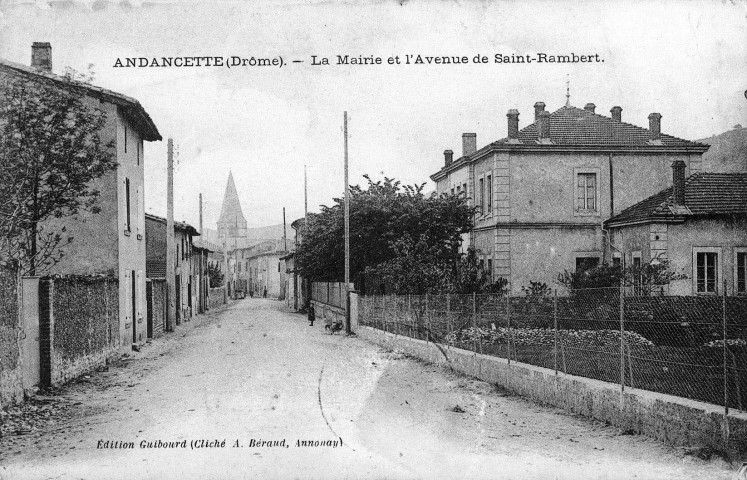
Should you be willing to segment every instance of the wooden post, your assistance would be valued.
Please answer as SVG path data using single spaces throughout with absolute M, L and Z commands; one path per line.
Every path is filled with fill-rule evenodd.
M 558 372 L 558 339 L 559 335 L 558 326 L 558 308 L 557 289 L 554 290 L 553 305 L 554 329 L 554 364 L 555 374 L 557 378 Z
M 167 312 L 165 328 L 166 332 L 173 332 L 177 307 L 175 303 L 176 294 L 175 277 L 175 244 L 174 231 L 173 204 L 174 200 L 173 169 L 173 139 L 169 138 L 167 144 L 167 209 L 166 242 L 166 272 L 167 294 Z
M 349 210 L 350 198 L 348 172 L 348 118 L 346 110 L 344 113 L 344 204 L 344 239 L 345 261 L 344 265 L 345 297 L 345 326 L 346 334 L 351 334 L 350 299 L 350 287 L 350 220 L 349 218 L 350 214 Z
M 621 279 L 620 283 L 619 300 L 620 339 L 620 373 L 621 395 L 620 399 L 622 408 L 623 399 L 623 395 L 625 388 L 625 357 L 624 348 L 625 342 L 624 335 L 625 331 L 624 326 L 624 284 Z
M 727 288 L 726 279 L 723 282 L 722 309 L 723 346 L 723 373 L 724 415 L 724 447 L 728 447 L 730 433 L 729 418 L 728 419 L 729 411 L 728 377 L 727 358 L 728 349 L 727 342 L 727 338 L 728 334 L 727 329 Z

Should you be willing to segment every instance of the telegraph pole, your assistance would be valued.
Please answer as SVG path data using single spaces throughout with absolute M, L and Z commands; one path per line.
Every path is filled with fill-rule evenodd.
M 351 334 L 350 297 L 350 236 L 349 213 L 350 194 L 349 190 L 348 167 L 348 120 L 347 113 L 345 110 L 344 115 L 344 180 L 345 184 L 344 197 L 344 237 L 345 259 L 344 276 L 346 300 L 345 323 L 346 334 Z
M 175 273 L 175 247 L 174 228 L 173 205 L 174 200 L 173 181 L 173 138 L 168 138 L 167 161 L 167 214 L 166 237 L 166 272 L 167 294 L 166 332 L 173 332 L 176 313 L 175 296 L 176 298 Z
M 305 163 L 304 166 L 304 225 L 302 237 L 302 242 L 308 242 L 308 198 L 307 175 L 307 171 Z M 304 300 L 310 304 L 311 285 L 309 283 L 308 279 L 304 280 L 302 277 L 302 285 L 305 285 L 304 292 L 305 296 Z
M 285 207 L 283 207 L 283 228 L 284 236 L 283 234 L 284 248 L 284 252 L 287 252 L 287 239 L 286 220 L 286 216 Z

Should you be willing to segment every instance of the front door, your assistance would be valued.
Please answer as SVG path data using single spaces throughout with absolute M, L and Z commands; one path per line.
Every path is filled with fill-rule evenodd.
M 176 324 L 178 325 L 180 324 L 182 307 L 181 302 L 181 282 L 180 275 L 175 275 L 175 290 L 176 298 L 175 296 Z
M 22 278 L 22 308 L 23 346 L 22 350 L 23 356 L 22 364 L 23 368 L 23 389 L 30 389 L 40 383 L 40 358 L 39 327 L 39 277 Z
M 147 338 L 153 338 L 153 286 L 151 281 L 147 279 L 146 288 L 146 293 L 147 327 Z

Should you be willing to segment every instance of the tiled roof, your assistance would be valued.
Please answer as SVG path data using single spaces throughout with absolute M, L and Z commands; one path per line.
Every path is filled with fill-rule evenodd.
M 117 105 L 121 108 L 124 115 L 138 130 L 145 141 L 160 141 L 162 138 L 156 126 L 148 114 L 136 99 L 122 94 L 86 83 L 73 80 L 57 74 L 32 67 L 0 59 L 0 69 L 13 74 L 19 74 L 47 79 L 52 81 L 61 86 L 71 86 L 84 89 L 91 96 L 103 99 Z
M 623 122 L 572 106 L 564 106 L 550 114 L 550 145 L 570 145 L 579 146 L 583 145 L 630 146 L 651 146 L 658 145 L 670 147 L 677 146 L 701 147 L 708 148 L 703 144 L 681 139 L 661 133 L 661 144 L 651 143 L 651 132 L 647 129 Z M 538 125 L 536 121 L 520 130 L 518 138 L 522 144 L 538 145 Z M 509 143 L 508 137 L 495 142 L 496 145 Z
M 722 215 L 747 214 L 747 173 L 697 173 L 687 178 L 685 186 L 685 205 L 688 210 L 673 208 L 672 186 L 626 209 L 607 220 L 604 224 L 619 224 L 646 221 L 683 219 L 690 216 L 703 215 Z
M 200 233 L 192 226 L 186 222 L 174 221 L 174 227 L 176 231 L 176 229 L 185 231 L 193 236 L 200 236 Z M 167 223 L 167 219 L 149 213 L 145 213 L 145 218 L 165 224 Z

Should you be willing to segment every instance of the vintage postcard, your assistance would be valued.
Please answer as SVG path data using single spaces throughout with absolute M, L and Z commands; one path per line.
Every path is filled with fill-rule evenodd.
M 0 0 L 0 479 L 308 479 L 747 479 L 747 4 L 743 1 L 480 1 Z

